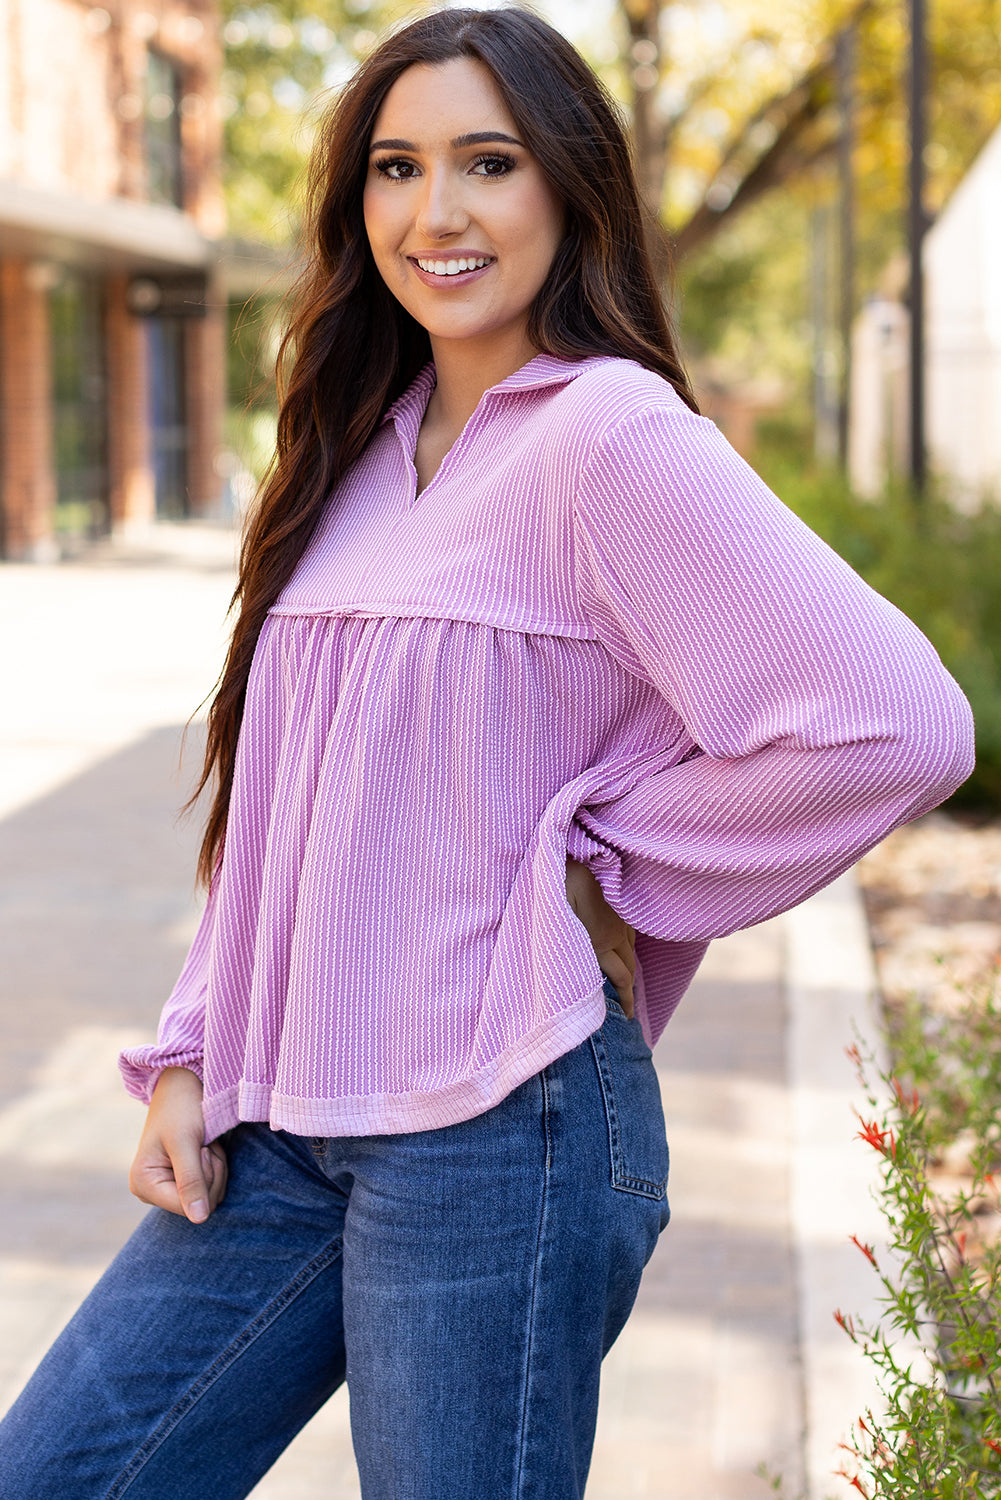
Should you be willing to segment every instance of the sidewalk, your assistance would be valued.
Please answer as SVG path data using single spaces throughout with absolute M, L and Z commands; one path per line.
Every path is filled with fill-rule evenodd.
M 197 825 L 174 820 L 199 749 L 193 730 L 184 773 L 177 771 L 183 723 L 211 686 L 220 664 L 233 542 L 224 533 L 163 528 L 150 546 L 67 567 L 0 569 L 0 692 L 8 710 L 0 737 L 0 1192 L 8 1209 L 0 1226 L 0 1407 L 12 1400 L 31 1366 L 142 1214 L 124 1184 L 142 1112 L 121 1090 L 114 1060 L 118 1047 L 149 1034 L 186 951 L 198 910 L 191 886 Z M 851 1080 L 841 1050 L 850 1039 L 849 1012 L 866 1019 L 867 955 L 851 885 L 841 884 L 791 915 L 716 944 L 657 1052 L 672 1152 L 672 1220 L 648 1269 L 635 1313 L 607 1361 L 589 1500 L 755 1500 L 772 1492 L 755 1471 L 763 1463 L 786 1477 L 786 1500 L 846 1495 L 847 1487 L 831 1478 L 835 1442 L 862 1406 L 865 1373 L 830 1316 L 836 1306 L 857 1309 L 874 1291 L 845 1241 L 849 1232 L 873 1234 L 862 1156 L 852 1143 Z M 358 1494 L 342 1391 L 301 1435 L 254 1493 L 256 1500 L 345 1500 Z

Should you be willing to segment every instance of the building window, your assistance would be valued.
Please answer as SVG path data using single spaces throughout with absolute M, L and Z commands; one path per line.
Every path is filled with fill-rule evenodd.
M 182 82 L 180 69 L 162 54 L 151 50 L 147 56 L 145 115 L 145 132 L 149 199 L 155 202 L 183 207 L 183 182 L 180 116 Z
M 56 529 L 65 535 L 98 535 L 108 529 L 107 388 L 103 323 L 102 285 L 96 276 L 67 272 L 50 294 L 50 324 L 53 400 L 53 429 L 57 493 Z

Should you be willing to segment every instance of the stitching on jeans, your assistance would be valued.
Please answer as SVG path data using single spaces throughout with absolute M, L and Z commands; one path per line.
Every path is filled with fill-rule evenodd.
M 343 1242 L 339 1236 L 300 1271 L 258 1316 L 240 1333 L 165 1416 L 128 1465 L 119 1475 L 107 1492 L 105 1500 L 116 1500 L 128 1490 L 152 1456 L 213 1384 L 233 1365 L 238 1357 L 254 1342 L 316 1277 L 340 1256 Z
M 549 1196 L 551 1149 L 551 1104 L 548 1083 L 548 1068 L 540 1075 L 542 1087 L 543 1120 L 546 1144 L 546 1169 L 543 1180 L 538 1230 L 533 1265 L 528 1334 L 525 1355 L 523 1396 L 514 1490 L 512 1500 L 517 1500 L 521 1496 L 525 1465 L 525 1451 L 527 1443 L 527 1414 L 529 1404 L 534 1346 L 535 1315 Z
M 549 1083 L 549 1069 L 547 1068 L 540 1074 L 542 1091 L 543 1117 L 543 1124 L 546 1149 L 545 1162 L 545 1169 L 548 1174 L 551 1170 L 553 1159 L 553 1141 L 551 1125 L 551 1107 Z
M 601 1028 L 589 1038 L 598 1074 L 599 1082 L 604 1101 L 608 1131 L 611 1177 L 611 1184 L 614 1189 L 657 1200 L 666 1198 L 666 1181 L 659 1182 L 629 1174 L 625 1169 L 611 1067 L 608 1060 Z
M 596 1066 L 600 1087 L 604 1102 L 609 1146 L 610 1177 L 613 1187 L 616 1181 L 616 1164 L 619 1154 L 618 1123 L 614 1100 L 611 1090 L 611 1081 L 608 1070 L 603 1037 L 600 1028 L 589 1038 Z

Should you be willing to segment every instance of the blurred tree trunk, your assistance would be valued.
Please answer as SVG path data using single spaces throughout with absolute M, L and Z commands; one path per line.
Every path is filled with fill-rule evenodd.
M 670 124 L 658 108 L 657 93 L 663 69 L 660 24 L 663 0 L 619 0 L 628 31 L 628 65 L 631 93 L 634 157 L 640 194 L 648 213 L 648 239 L 658 277 L 663 281 L 668 274 L 671 258 L 669 241 L 661 222 L 661 209 L 668 155 Z

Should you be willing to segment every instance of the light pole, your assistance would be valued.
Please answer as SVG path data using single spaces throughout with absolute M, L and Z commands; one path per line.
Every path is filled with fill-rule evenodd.
M 926 0 L 908 0 L 910 29 L 909 110 L 909 132 L 910 144 L 908 186 L 909 295 L 910 330 L 909 335 L 909 472 L 915 495 L 918 499 L 924 495 L 926 479 L 925 404 L 924 390 L 925 322 L 922 246 L 926 225 L 924 207 L 924 163 L 926 91 Z
M 855 94 L 855 22 L 849 22 L 837 38 L 836 51 L 839 108 L 838 163 L 839 199 L 839 305 L 840 377 L 837 419 L 837 443 L 839 464 L 847 471 L 848 463 L 852 342 L 855 290 L 855 221 L 853 165 Z

